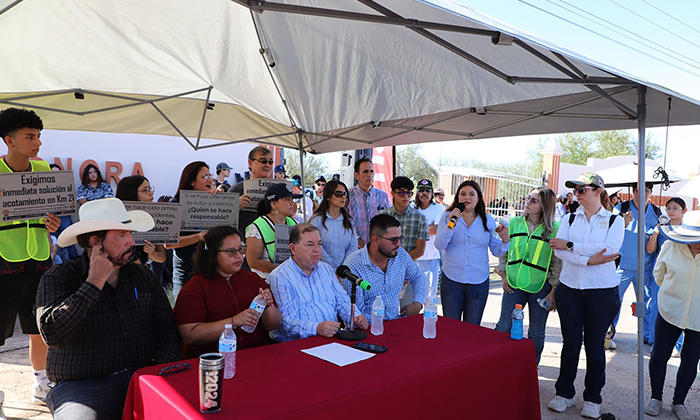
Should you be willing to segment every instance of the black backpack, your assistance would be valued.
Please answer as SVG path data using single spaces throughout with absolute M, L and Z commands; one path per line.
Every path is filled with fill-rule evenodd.
M 621 203 L 620 208 L 620 214 L 623 214 L 629 211 L 631 201 L 629 200 Z M 659 207 L 651 203 L 649 203 L 651 206 L 653 211 L 657 217 L 661 217 L 662 213 Z

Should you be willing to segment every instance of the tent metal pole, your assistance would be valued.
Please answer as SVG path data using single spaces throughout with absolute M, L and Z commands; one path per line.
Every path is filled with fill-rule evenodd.
M 645 165 L 646 153 L 645 149 L 646 111 L 646 86 L 641 85 L 638 89 L 638 176 L 637 193 L 639 206 L 638 210 L 637 233 L 637 284 L 635 310 L 638 326 L 638 420 L 644 420 L 644 350 L 643 346 L 644 328 L 645 302 L 644 298 L 645 258 L 646 205 L 647 201 L 645 187 Z
M 198 150 L 200 146 L 201 137 L 206 117 L 207 110 L 209 109 L 210 103 L 209 104 L 211 93 L 213 88 L 211 85 L 208 91 L 202 114 L 202 116 L 197 137 L 196 144 L 196 148 L 194 149 Z
M 303 220 L 306 220 L 307 211 L 306 206 L 305 183 L 304 159 L 303 136 L 303 132 L 300 130 L 297 131 L 298 141 L 298 147 L 299 151 L 301 184 L 300 186 L 302 194 L 301 203 L 302 201 Z

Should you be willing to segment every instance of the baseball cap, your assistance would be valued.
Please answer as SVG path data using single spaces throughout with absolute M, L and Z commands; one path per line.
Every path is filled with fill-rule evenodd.
M 419 189 L 423 188 L 424 189 L 428 189 L 432 190 L 433 188 L 432 182 L 430 180 L 426 179 L 423 179 L 419 181 L 417 187 Z
M 315 182 L 314 180 L 314 184 L 319 183 L 317 182 L 322 182 L 326 183 L 327 182 L 324 176 L 320 176 Z
M 299 198 L 303 196 L 300 194 L 294 194 L 292 193 L 290 185 L 286 183 L 272 183 L 268 188 L 265 194 L 265 198 L 270 201 L 274 201 L 283 198 L 288 197 Z
M 592 172 L 586 172 L 582 174 L 575 180 L 570 180 L 566 181 L 565 186 L 568 188 L 574 188 L 578 186 L 585 185 L 589 185 L 601 188 L 605 188 L 603 179 L 598 175 Z
M 274 172 L 277 173 L 286 173 L 286 171 L 283 165 L 277 165 L 276 167 L 275 165 Z
M 224 170 L 232 170 L 232 169 L 227 163 L 223 162 L 222 162 L 218 164 L 217 163 L 216 169 L 217 171 Z

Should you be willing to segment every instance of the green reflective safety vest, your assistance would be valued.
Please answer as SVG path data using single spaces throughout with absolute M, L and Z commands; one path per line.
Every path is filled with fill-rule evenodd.
M 274 264 L 275 250 L 275 231 L 274 226 L 268 218 L 260 216 L 252 222 L 259 230 L 268 253 L 268 257 Z M 285 225 L 292 226 L 297 224 L 295 220 L 289 217 L 285 217 Z
M 32 259 L 39 261 L 44 261 L 50 257 L 50 245 L 47 233 L 46 227 L 40 219 L 31 219 L 22 221 L 0 222 L 0 257 L 9 262 L 20 262 Z M 48 163 L 44 161 L 34 160 L 30 160 L 31 172 L 50 172 L 50 168 Z M 14 173 L 4 160 L 0 158 L 0 173 Z
M 544 225 L 540 224 L 530 233 L 524 216 L 511 219 L 509 226 L 510 245 L 508 253 L 508 261 L 506 265 L 506 275 L 509 285 L 518 289 L 531 293 L 537 293 L 542 289 L 546 280 L 553 251 L 550 245 L 543 240 Z M 554 239 L 559 228 L 559 222 L 554 221 L 554 230 L 547 239 Z

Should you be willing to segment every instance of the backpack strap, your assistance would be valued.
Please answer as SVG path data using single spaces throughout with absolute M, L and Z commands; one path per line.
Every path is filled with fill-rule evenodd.
M 571 213 L 569 217 L 569 225 L 570 227 L 573 223 L 575 219 L 575 213 Z

